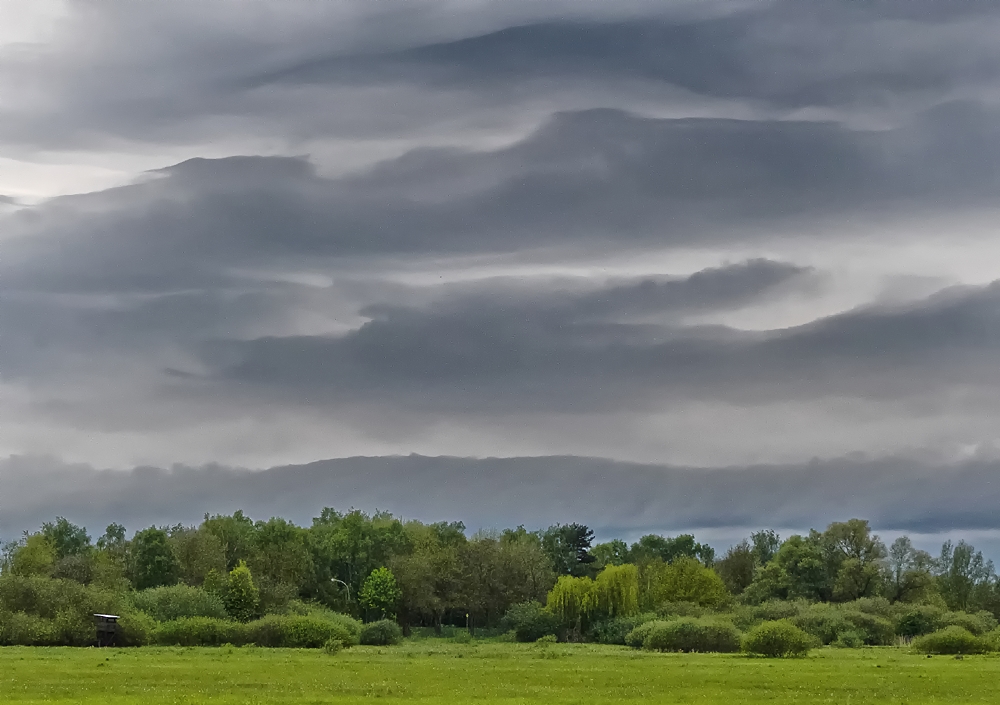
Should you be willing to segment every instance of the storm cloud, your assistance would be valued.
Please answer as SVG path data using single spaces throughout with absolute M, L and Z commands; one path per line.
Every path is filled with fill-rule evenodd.
M 73 0 L 34 3 L 30 15 L 0 19 L 0 296 L 0 453 L 11 456 L 0 479 L 25 505 L 0 507 L 1 532 L 86 502 L 88 523 L 117 511 L 142 523 L 244 506 L 306 520 L 319 500 L 484 525 L 579 519 L 611 531 L 759 525 L 768 519 L 799 528 L 858 513 L 882 527 L 926 531 L 997 529 L 987 515 L 1000 404 L 1000 246 L 996 231 L 1000 175 L 1000 11 L 992 3 L 888 2 L 422 2 L 142 3 L 111 7 Z M 555 493 L 570 477 L 579 487 L 564 503 Z M 479 513 L 453 514 L 447 508 L 472 503 Z

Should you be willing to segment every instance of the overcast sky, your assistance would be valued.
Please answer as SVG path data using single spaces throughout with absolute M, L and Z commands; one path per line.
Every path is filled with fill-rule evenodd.
M 962 497 L 991 497 L 1000 444 L 1000 10 L 994 3 L 795 1 L 300 0 L 131 2 L 34 0 L 0 3 L 0 450 L 3 493 L 0 532 L 10 535 L 58 511 L 98 524 L 127 505 L 131 522 L 191 520 L 191 495 L 222 510 L 236 502 L 302 519 L 318 505 L 384 507 L 428 519 L 462 518 L 472 525 L 584 520 L 607 531 L 803 527 L 858 513 L 885 530 L 1000 531 L 1000 515 Z M 458 459 L 339 463 L 336 482 L 290 466 L 328 459 L 411 454 Z M 558 510 L 553 488 L 578 475 L 582 488 Z M 155 476 L 164 489 L 155 503 L 142 477 L 177 464 L 184 470 Z M 275 469 L 253 482 L 226 468 Z M 31 495 L 30 511 L 13 510 L 16 493 Z M 719 488 L 743 487 L 738 508 Z M 685 502 L 669 499 L 682 475 Z

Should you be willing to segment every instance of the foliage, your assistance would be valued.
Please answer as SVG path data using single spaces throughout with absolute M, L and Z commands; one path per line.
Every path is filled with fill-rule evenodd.
M 536 600 L 515 605 L 509 609 L 501 624 L 504 629 L 513 631 L 517 642 L 533 642 L 546 635 L 555 635 L 560 628 L 560 619 Z
M 649 620 L 638 625 L 626 634 L 624 641 L 627 646 L 634 648 L 642 648 L 648 635 L 655 629 L 662 625 L 668 623 L 663 620 Z
M 973 614 L 963 612 L 952 612 L 943 614 L 940 620 L 941 627 L 954 626 L 962 627 L 973 634 L 979 636 L 991 631 L 997 628 L 997 620 L 991 613 L 983 611 Z
M 131 553 L 133 569 L 133 585 L 139 590 L 177 583 L 179 566 L 169 542 L 169 537 L 166 531 L 155 527 L 151 527 L 136 533 L 131 543 Z
M 383 619 L 378 621 L 366 624 L 362 628 L 360 634 L 360 643 L 364 645 L 385 646 L 398 644 L 402 637 L 402 633 L 400 627 L 392 620 Z
M 259 600 L 259 592 L 254 583 L 251 572 L 242 560 L 229 574 L 225 589 L 224 602 L 227 613 L 233 618 L 242 622 L 248 622 L 258 614 Z
M 638 570 L 634 565 L 627 564 L 617 566 L 613 565 L 605 567 L 597 576 L 593 587 L 596 611 L 605 616 L 611 618 L 630 615 L 638 612 L 638 579 L 639 575 Z
M 767 657 L 800 657 L 805 655 L 813 648 L 818 645 L 816 639 L 787 620 L 763 622 L 752 629 L 746 634 L 742 642 L 742 651 L 748 654 Z
M 210 593 L 201 588 L 182 584 L 147 589 L 133 594 L 131 600 L 135 608 L 147 614 L 158 621 L 169 621 L 184 617 L 211 617 L 222 619 L 227 617 L 227 610 L 222 600 L 218 595 Z
M 895 620 L 895 632 L 900 636 L 910 638 L 934 632 L 942 626 L 944 610 L 934 606 L 926 605 L 909 606 L 903 611 L 898 613 Z
M 740 632 L 729 622 L 707 618 L 678 618 L 678 619 L 657 623 L 647 632 L 643 641 L 643 648 L 649 650 L 695 652 L 735 652 L 740 650 Z
M 335 637 L 331 637 L 324 643 L 323 648 L 327 654 L 334 655 L 342 651 L 344 647 L 343 641 Z
M 599 643 L 625 645 L 627 636 L 636 628 L 645 623 L 656 619 L 656 615 L 652 613 L 643 613 L 622 617 L 616 617 L 597 621 L 591 625 L 589 635 L 590 639 Z
M 989 650 L 989 644 L 987 640 L 978 637 L 961 627 L 957 626 L 951 626 L 917 638 L 911 644 L 912 648 L 919 653 L 936 654 L 975 654 L 984 653 Z
M 555 585 L 547 596 L 546 607 L 559 618 L 562 624 L 568 628 L 573 629 L 579 635 L 584 627 L 585 620 L 594 610 L 597 604 L 597 597 L 593 581 L 587 577 L 576 577 L 564 575 L 559 577 Z
M 56 559 L 56 553 L 50 539 L 41 534 L 35 534 L 27 537 L 21 545 L 16 548 L 10 562 L 10 573 L 22 576 L 48 575 L 52 572 Z
M 590 566 L 596 559 L 589 553 L 595 533 L 588 527 L 581 524 L 574 523 L 566 525 L 558 524 L 550 527 L 542 534 L 541 543 L 543 549 L 550 560 L 555 572 L 559 575 L 583 576 L 588 574 Z
M 642 604 L 647 608 L 653 608 L 667 602 L 689 602 L 705 607 L 719 607 L 731 601 L 731 596 L 722 580 L 716 572 L 690 557 L 676 558 L 673 563 L 654 562 L 643 566 L 642 587 L 644 594 Z
M 385 567 L 381 567 L 371 572 L 364 582 L 360 595 L 360 602 L 364 607 L 377 613 L 384 619 L 388 616 L 394 616 L 396 607 L 401 595 L 394 575 L 391 570 Z

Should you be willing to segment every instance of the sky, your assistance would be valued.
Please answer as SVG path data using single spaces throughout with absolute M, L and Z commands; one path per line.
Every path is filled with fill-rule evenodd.
M 1000 544 L 993 479 L 1000 476 L 1000 9 L 993 3 L 797 1 L 304 0 L 108 3 L 86 0 L 0 0 L 0 459 L 0 534 L 14 535 L 57 513 L 99 527 L 126 516 L 133 528 L 245 507 L 306 522 L 324 506 L 378 508 L 425 520 L 460 519 L 471 527 L 582 521 L 605 535 L 693 530 L 722 543 L 762 526 L 794 531 L 857 515 L 881 530 L 939 538 L 958 531 Z

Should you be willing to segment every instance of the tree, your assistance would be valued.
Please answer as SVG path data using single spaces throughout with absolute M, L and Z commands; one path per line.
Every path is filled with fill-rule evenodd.
M 311 554 L 308 549 L 306 539 L 306 531 L 284 519 L 273 518 L 265 522 L 257 522 L 254 534 L 254 549 L 250 564 L 258 578 L 265 578 L 275 582 L 298 586 L 314 571 Z
M 878 536 L 872 534 L 867 520 L 851 519 L 845 522 L 831 523 L 820 539 L 827 562 L 828 579 L 832 584 L 832 597 L 838 600 L 849 601 L 881 594 L 885 569 L 886 548 Z
M 895 540 L 888 550 L 888 577 L 885 596 L 893 602 L 901 601 L 906 602 L 918 601 L 926 596 L 933 588 L 933 559 L 927 552 L 915 549 L 907 536 L 901 536 Z
M 41 575 L 47 576 L 51 574 L 56 560 L 56 552 L 50 540 L 41 533 L 26 536 L 21 544 L 15 548 L 10 559 L 10 569 L 13 574 L 22 576 Z
M 395 610 L 401 595 L 394 575 L 388 567 L 381 567 L 372 571 L 363 583 L 359 597 L 361 604 L 367 609 L 379 614 L 382 619 L 395 617 Z
M 412 553 L 394 557 L 391 562 L 391 569 L 397 580 L 401 593 L 399 608 L 399 620 L 406 634 L 412 619 L 429 619 L 439 634 L 444 612 L 457 604 L 460 581 L 458 558 L 458 547 L 466 542 L 463 532 L 456 533 L 450 525 L 425 525 L 418 522 L 410 522 L 405 526 L 414 547 Z
M 220 574 L 226 572 L 226 557 L 223 545 L 217 536 L 203 527 L 195 528 L 178 526 L 170 531 L 170 542 L 178 563 L 179 578 L 188 585 L 199 586 L 203 584 L 207 575 L 213 570 Z
M 972 604 L 977 592 L 989 587 L 994 577 L 993 561 L 986 560 L 980 551 L 976 551 L 973 546 L 961 540 L 956 545 L 949 541 L 943 544 L 937 568 L 937 582 L 942 596 L 950 609 L 966 610 Z
M 170 545 L 168 534 L 165 530 L 153 527 L 135 533 L 131 543 L 133 583 L 138 590 L 177 583 L 179 567 Z
M 737 595 L 743 593 L 753 580 L 759 567 L 754 549 L 746 539 L 728 550 L 722 559 L 716 562 L 713 567 L 720 576 L 730 592 Z
M 698 543 L 693 535 L 683 534 L 673 538 L 650 534 L 642 537 L 631 547 L 630 555 L 633 561 L 639 564 L 657 560 L 670 563 L 679 558 L 683 557 L 700 559 L 705 565 L 711 565 L 714 560 L 715 550 L 706 544 Z
M 639 574 L 636 566 L 628 564 L 617 566 L 608 566 L 599 573 L 594 583 L 595 601 L 596 610 L 609 617 L 627 616 L 638 612 L 639 606 L 638 592 L 639 582 Z
M 355 509 L 343 515 L 327 507 L 313 522 L 308 534 L 308 543 L 314 565 L 314 577 L 307 589 L 308 594 L 334 605 L 341 600 L 340 591 L 336 590 L 331 577 L 346 582 L 354 595 L 359 595 L 363 580 L 374 570 L 388 565 L 394 556 L 407 554 L 412 548 L 402 522 L 387 512 L 378 512 L 370 516 Z
M 565 575 L 560 576 L 547 597 L 546 604 L 547 609 L 560 618 L 563 624 L 572 631 L 578 640 L 582 634 L 587 619 L 597 606 L 597 597 L 594 587 L 594 582 L 588 577 L 579 577 Z
M 767 529 L 752 532 L 750 536 L 750 542 L 755 560 L 758 566 L 764 566 L 775 556 L 781 545 L 780 537 L 775 531 Z
M 226 562 L 226 570 L 232 570 L 242 561 L 247 562 L 251 557 L 253 549 L 255 527 L 253 521 L 238 509 L 232 516 L 222 515 L 210 516 L 206 514 L 202 524 L 202 528 L 216 537 L 222 545 Z
M 628 546 L 625 542 L 619 539 L 614 539 L 607 542 L 595 545 L 590 552 L 595 564 L 599 568 L 603 568 L 610 565 L 622 565 L 630 562 L 631 558 Z
M 57 560 L 70 556 L 81 555 L 87 553 L 91 550 L 91 540 L 85 529 L 73 524 L 63 517 L 57 517 L 54 522 L 47 522 L 42 525 L 41 534 L 47 538 L 53 547 Z
M 249 622 L 258 615 L 259 601 L 259 592 L 253 580 L 252 574 L 245 562 L 242 561 L 229 573 L 224 598 L 224 604 L 229 615 L 238 621 Z
M 654 608 L 669 602 L 690 602 L 705 607 L 719 607 L 729 602 L 731 597 L 719 575 L 696 559 L 685 556 L 678 558 L 671 564 L 656 562 L 648 564 L 645 568 L 644 584 L 647 592 L 642 602 L 647 606 Z
M 589 527 L 576 523 L 565 525 L 557 524 L 549 527 L 542 535 L 541 544 L 557 574 L 578 576 L 587 574 L 594 559 L 589 552 L 595 534 Z

